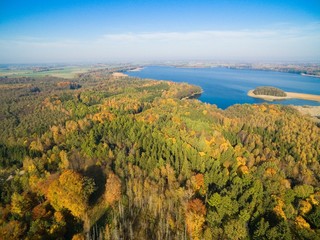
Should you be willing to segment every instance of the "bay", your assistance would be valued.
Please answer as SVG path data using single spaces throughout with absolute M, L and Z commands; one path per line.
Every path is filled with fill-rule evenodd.
M 220 68 L 181 68 L 162 66 L 148 66 L 139 71 L 129 71 L 125 73 L 130 76 L 160 80 L 165 80 L 177 82 L 184 82 L 200 86 L 204 91 L 198 99 L 203 102 L 217 105 L 220 108 L 224 109 L 235 104 L 241 104 L 248 103 L 250 104 L 267 102 L 261 99 L 257 99 L 247 96 L 248 91 L 259 86 L 272 86 L 277 87 L 285 91 L 320 95 L 320 78 L 304 76 L 298 74 L 267 71 Z M 294 99 L 271 102 L 276 104 L 293 105 L 301 105 L 320 106 L 320 102 Z

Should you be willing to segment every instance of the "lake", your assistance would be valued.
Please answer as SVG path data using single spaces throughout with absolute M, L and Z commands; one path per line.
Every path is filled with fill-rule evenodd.
M 185 82 L 200 86 L 204 91 L 198 99 L 204 102 L 217 105 L 220 108 L 224 109 L 235 104 L 252 103 L 262 103 L 266 101 L 249 97 L 246 93 L 251 89 L 253 89 L 259 86 L 273 86 L 289 92 L 294 92 L 314 94 L 320 95 L 320 78 L 303 76 L 298 74 L 286 73 L 269 71 L 249 70 L 232 69 L 224 68 L 179 68 L 163 66 L 149 66 L 139 71 L 129 71 L 125 73 L 130 76 L 160 80 L 167 80 L 177 82 Z M 320 106 L 320 102 L 294 99 L 275 101 L 273 103 L 289 105 L 303 105 Z

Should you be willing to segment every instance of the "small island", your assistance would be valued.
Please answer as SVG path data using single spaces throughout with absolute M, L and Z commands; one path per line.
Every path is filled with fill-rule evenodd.
M 272 87 L 265 86 L 261 87 L 258 87 L 252 92 L 256 95 L 265 95 L 272 96 L 283 97 L 287 97 L 287 94 L 282 90 L 278 88 Z
M 306 94 L 302 93 L 288 92 L 284 92 L 283 90 L 273 87 L 258 87 L 256 89 L 250 90 L 249 90 L 247 95 L 251 97 L 256 98 L 262 99 L 268 101 L 280 100 L 293 99 L 300 99 L 320 102 L 320 95 Z

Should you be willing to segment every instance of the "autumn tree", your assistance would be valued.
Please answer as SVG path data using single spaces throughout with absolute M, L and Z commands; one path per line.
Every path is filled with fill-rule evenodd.
M 105 197 L 106 203 L 109 205 L 113 205 L 116 201 L 120 200 L 121 194 L 121 181 L 114 173 L 110 173 L 108 176 L 106 184 Z
M 187 230 L 192 239 L 201 239 L 202 229 L 205 222 L 206 207 L 200 199 L 196 199 L 189 201 L 189 202 L 187 206 L 186 216 L 186 220 Z
M 89 197 L 95 190 L 95 185 L 93 179 L 86 177 L 84 177 L 78 173 L 70 170 L 66 170 L 61 174 L 59 178 L 53 181 L 50 185 L 48 190 L 47 197 L 53 207 L 58 211 L 65 208 L 69 210 L 75 216 L 80 218 L 84 217 L 88 208 L 88 203 Z

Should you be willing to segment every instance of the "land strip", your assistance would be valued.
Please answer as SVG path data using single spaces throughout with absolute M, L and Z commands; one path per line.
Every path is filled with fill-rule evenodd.
M 307 100 L 316 101 L 320 102 L 320 95 L 306 94 L 302 93 L 288 92 L 284 92 L 288 95 L 286 97 L 282 97 L 267 95 L 257 95 L 252 92 L 255 90 L 249 90 L 247 95 L 251 97 L 256 98 L 263 99 L 267 101 L 281 100 L 292 99 L 300 99 Z

